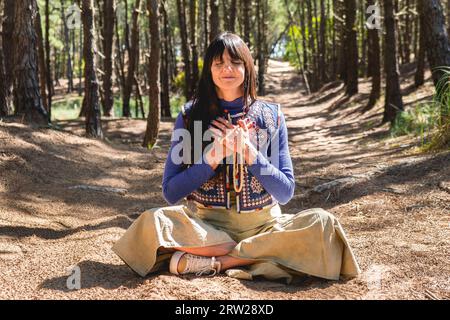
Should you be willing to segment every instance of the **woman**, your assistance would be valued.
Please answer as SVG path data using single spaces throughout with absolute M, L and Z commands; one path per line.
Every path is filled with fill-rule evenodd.
M 176 121 L 171 147 L 166 161 L 163 179 L 163 195 L 172 206 L 151 209 L 143 213 L 112 248 L 134 271 L 143 276 L 169 265 L 170 272 L 176 274 L 214 274 L 226 271 L 229 276 L 248 279 L 259 274 L 269 279 L 286 278 L 289 282 L 294 274 L 306 274 L 337 280 L 340 275 L 356 276 L 360 270 L 340 225 L 336 218 L 322 209 L 309 209 L 294 215 L 282 214 L 279 205 L 287 203 L 293 196 L 295 185 L 292 163 L 289 152 L 287 130 L 284 117 L 278 104 L 260 100 L 256 96 L 256 78 L 252 56 L 246 44 L 236 35 L 226 32 L 216 37 L 206 51 L 201 79 L 194 99 L 185 104 Z M 184 204 L 173 205 L 184 198 Z M 240 266 L 248 266 L 242 269 L 232 269 Z

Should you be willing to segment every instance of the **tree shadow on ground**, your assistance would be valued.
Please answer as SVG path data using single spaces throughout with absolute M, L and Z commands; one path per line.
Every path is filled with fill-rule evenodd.
M 118 216 L 112 219 L 98 224 L 92 225 L 85 225 L 75 228 L 68 229 L 62 230 L 57 230 L 49 228 L 26 227 L 24 226 L 0 226 L 0 236 L 4 236 L 16 238 L 23 238 L 32 236 L 36 236 L 43 239 L 51 240 L 60 239 L 77 233 L 83 231 L 95 231 L 114 227 L 118 227 L 123 229 L 127 229 L 131 225 L 132 221 L 129 217 L 125 216 Z M 136 218 L 135 214 L 132 218 Z
M 124 264 L 120 265 L 109 264 L 95 261 L 84 261 L 76 265 L 80 268 L 80 283 L 81 289 L 97 288 L 100 287 L 106 289 L 116 289 L 120 287 L 125 287 L 129 289 L 133 289 L 140 286 L 144 280 L 136 274 Z M 70 275 L 68 275 L 47 279 L 40 284 L 39 288 L 68 292 L 72 291 L 67 286 L 68 279 Z M 155 274 L 154 276 L 145 278 L 145 280 L 155 277 Z

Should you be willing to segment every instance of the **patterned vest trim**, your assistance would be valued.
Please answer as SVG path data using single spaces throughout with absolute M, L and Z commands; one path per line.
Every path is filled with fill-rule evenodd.
M 231 209 L 230 193 L 233 188 L 230 177 L 231 164 L 222 164 L 215 175 L 196 190 L 186 197 L 187 200 L 192 200 L 198 207 Z M 242 118 L 249 118 L 255 125 L 253 137 L 255 138 L 252 142 L 259 151 L 264 152 L 260 147 L 265 145 L 268 146 L 268 143 L 275 134 L 279 127 L 280 121 L 280 105 L 260 100 L 256 100 L 250 107 L 248 113 Z M 247 168 L 248 167 L 245 163 L 244 168 L 242 192 L 236 193 L 236 206 L 237 212 L 251 212 L 258 211 L 276 204 L 277 202 L 264 188 L 258 180 Z M 191 100 L 182 107 L 182 112 L 186 127 L 190 110 L 193 104 Z

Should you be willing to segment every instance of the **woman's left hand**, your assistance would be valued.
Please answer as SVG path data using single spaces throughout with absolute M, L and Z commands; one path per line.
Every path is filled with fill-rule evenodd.
M 258 152 L 252 143 L 250 139 L 249 127 L 247 123 L 243 120 L 238 120 L 237 139 L 238 145 L 242 147 L 236 151 L 243 155 L 245 161 L 248 165 L 252 165 L 256 159 Z

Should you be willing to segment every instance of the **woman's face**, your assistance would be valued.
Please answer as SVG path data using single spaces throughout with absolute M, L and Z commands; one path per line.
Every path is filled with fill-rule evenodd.
M 222 56 L 222 60 L 218 59 L 220 58 L 214 60 L 211 66 L 211 71 L 213 80 L 216 86 L 222 92 L 226 91 L 231 92 L 242 89 L 245 76 L 245 67 L 243 61 L 239 60 L 232 60 L 226 48 Z

